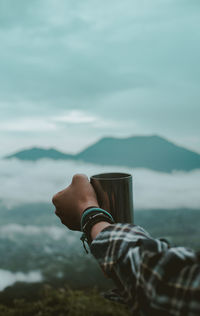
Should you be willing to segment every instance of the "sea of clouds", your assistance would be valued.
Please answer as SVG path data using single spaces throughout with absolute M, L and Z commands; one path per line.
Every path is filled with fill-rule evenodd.
M 14 159 L 10 160 L 0 159 L 0 201 L 7 207 L 11 207 L 22 204 L 27 203 L 51 202 L 52 196 L 57 192 L 69 185 L 74 174 L 79 173 L 84 173 L 89 177 L 95 174 L 105 172 L 124 172 L 132 174 L 133 178 L 133 187 L 134 203 L 135 209 L 157 209 L 187 208 L 200 209 L 200 169 L 189 172 L 185 172 L 175 171 L 170 174 L 152 171 L 147 169 L 133 169 L 125 167 L 102 166 L 80 162 L 70 161 L 54 161 L 46 159 L 35 162 L 21 161 Z
M 145 169 L 133 169 L 124 167 L 106 166 L 102 166 L 80 162 L 72 161 L 55 161 L 46 159 L 35 162 L 23 161 L 15 159 L 10 160 L 0 159 L 0 202 L 8 208 L 27 203 L 39 203 L 41 202 L 50 203 L 53 195 L 64 188 L 71 183 L 73 175 L 77 173 L 84 173 L 89 177 L 95 174 L 107 172 L 123 172 L 132 174 L 133 178 L 133 184 L 134 206 L 136 210 L 149 209 L 170 209 L 179 208 L 200 209 L 200 169 L 189 172 L 185 172 L 175 171 L 170 174 L 152 171 Z M 21 225 L 18 223 L 9 223 L 0 227 L 0 238 L 2 243 L 5 238 L 11 240 L 24 240 L 24 236 L 27 240 L 40 237 L 45 241 L 47 239 L 53 242 L 63 241 L 73 249 L 80 252 L 82 248 L 77 232 L 68 232 L 64 227 L 50 226 Z M 28 273 L 16 272 L 0 269 L 0 291 L 18 281 L 29 282 L 37 282 L 43 280 L 42 273 L 37 269 Z M 47 247 L 43 250 L 48 251 Z
M 39 282 L 43 280 L 42 273 L 41 275 L 40 271 L 32 271 L 27 273 L 19 272 L 13 272 L 6 270 L 4 270 L 0 269 L 0 281 L 1 279 L 0 286 L 0 291 L 13 284 L 16 282 L 25 282 L 30 283 Z
M 2 239 L 4 238 L 9 239 L 7 238 L 13 239 L 17 237 L 15 236 L 20 236 L 32 237 L 37 236 L 40 234 L 46 236 L 51 239 L 55 241 L 57 241 L 65 239 L 67 235 L 68 242 L 71 244 L 74 242 L 74 232 L 70 233 L 70 235 L 66 233 L 66 229 L 61 227 L 62 228 L 60 228 L 56 226 L 42 226 L 42 227 L 34 225 L 24 225 L 16 224 L 12 223 L 14 224 L 3 225 L 0 229 L 0 238 Z

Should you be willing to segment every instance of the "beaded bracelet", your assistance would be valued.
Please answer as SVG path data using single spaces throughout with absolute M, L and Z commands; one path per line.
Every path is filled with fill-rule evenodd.
M 114 223 L 114 220 L 111 214 L 103 209 L 96 207 L 92 207 L 85 209 L 83 213 L 82 212 L 81 223 L 81 231 L 84 229 L 82 229 L 85 223 L 85 221 L 87 221 L 89 217 L 90 214 L 91 216 L 91 213 L 95 213 L 93 212 L 99 213 L 99 212 L 104 214 L 107 215 Z
M 82 240 L 85 251 L 88 253 L 88 251 L 85 245 L 85 240 L 89 246 L 92 241 L 90 234 L 92 227 L 97 223 L 102 221 L 106 221 L 113 225 L 114 221 L 114 220 L 111 214 L 101 208 L 91 207 L 92 208 L 88 208 L 83 212 L 81 220 L 81 229 L 83 233 L 80 239 Z

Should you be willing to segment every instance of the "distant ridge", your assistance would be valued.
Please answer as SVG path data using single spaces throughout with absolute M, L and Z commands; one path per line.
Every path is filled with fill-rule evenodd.
M 169 172 L 176 170 L 190 171 L 191 170 L 200 168 L 200 155 L 183 147 L 178 146 L 171 142 L 159 136 L 154 135 L 152 136 L 138 136 L 121 139 L 109 137 L 103 138 L 94 144 L 90 146 L 76 155 L 71 155 L 60 152 L 54 149 L 49 149 L 33 148 L 15 153 L 5 158 L 12 158 L 14 157 L 23 160 L 37 160 L 43 158 L 56 159 L 54 160 L 61 159 L 65 160 L 68 159 L 79 160 L 96 164 L 107 165 L 125 166 L 135 168 L 146 168 L 158 171 Z
M 33 147 L 33 148 L 25 150 L 20 151 L 16 153 L 5 157 L 6 158 L 8 159 L 13 158 L 17 158 L 21 160 L 28 160 L 35 161 L 40 159 L 47 158 L 55 160 L 63 159 L 62 160 L 68 159 L 72 159 L 73 155 L 66 154 L 56 150 L 52 148 L 48 149 L 39 148 L 37 147 Z

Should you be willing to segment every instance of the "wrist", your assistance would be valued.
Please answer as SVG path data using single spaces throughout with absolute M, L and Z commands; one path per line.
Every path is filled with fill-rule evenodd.
M 93 227 L 91 229 L 91 234 L 90 232 L 91 238 L 92 240 L 96 238 L 99 233 L 105 228 L 111 225 L 109 222 L 103 221 L 101 222 L 99 222 L 93 225 Z
M 80 229 L 79 229 L 81 232 L 81 221 L 83 213 L 88 209 L 93 208 L 97 208 L 99 207 L 98 204 L 93 202 L 93 203 L 92 205 L 92 201 L 91 203 L 83 203 L 79 205 L 79 211 L 77 215 L 78 215 L 77 220 L 80 226 Z
M 100 208 L 93 207 L 89 208 L 84 211 L 81 218 L 81 230 L 83 233 L 81 239 L 83 242 L 83 246 L 85 240 L 87 241 L 88 245 L 90 245 L 92 241 L 101 230 L 110 224 L 113 224 L 114 222 L 112 215 L 108 212 L 107 211 Z M 101 224 L 96 226 L 97 223 L 101 223 Z M 91 230 L 93 230 L 93 231 L 91 235 Z
M 99 207 L 98 203 L 96 203 L 94 201 L 82 203 L 79 205 L 79 211 L 80 209 L 79 214 L 80 222 L 82 217 L 82 216 L 85 211 L 90 208 L 99 208 Z

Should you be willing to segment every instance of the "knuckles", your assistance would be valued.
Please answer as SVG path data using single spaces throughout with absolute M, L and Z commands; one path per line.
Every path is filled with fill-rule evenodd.
M 84 180 L 88 180 L 87 176 L 84 174 L 75 174 L 72 179 L 72 183 L 78 182 Z
M 59 195 L 57 192 L 52 198 L 52 203 L 56 206 L 58 203 L 59 199 Z
M 55 206 L 59 204 L 59 203 L 62 198 L 64 191 L 65 190 L 61 191 L 60 191 L 55 194 L 52 198 L 52 202 Z

